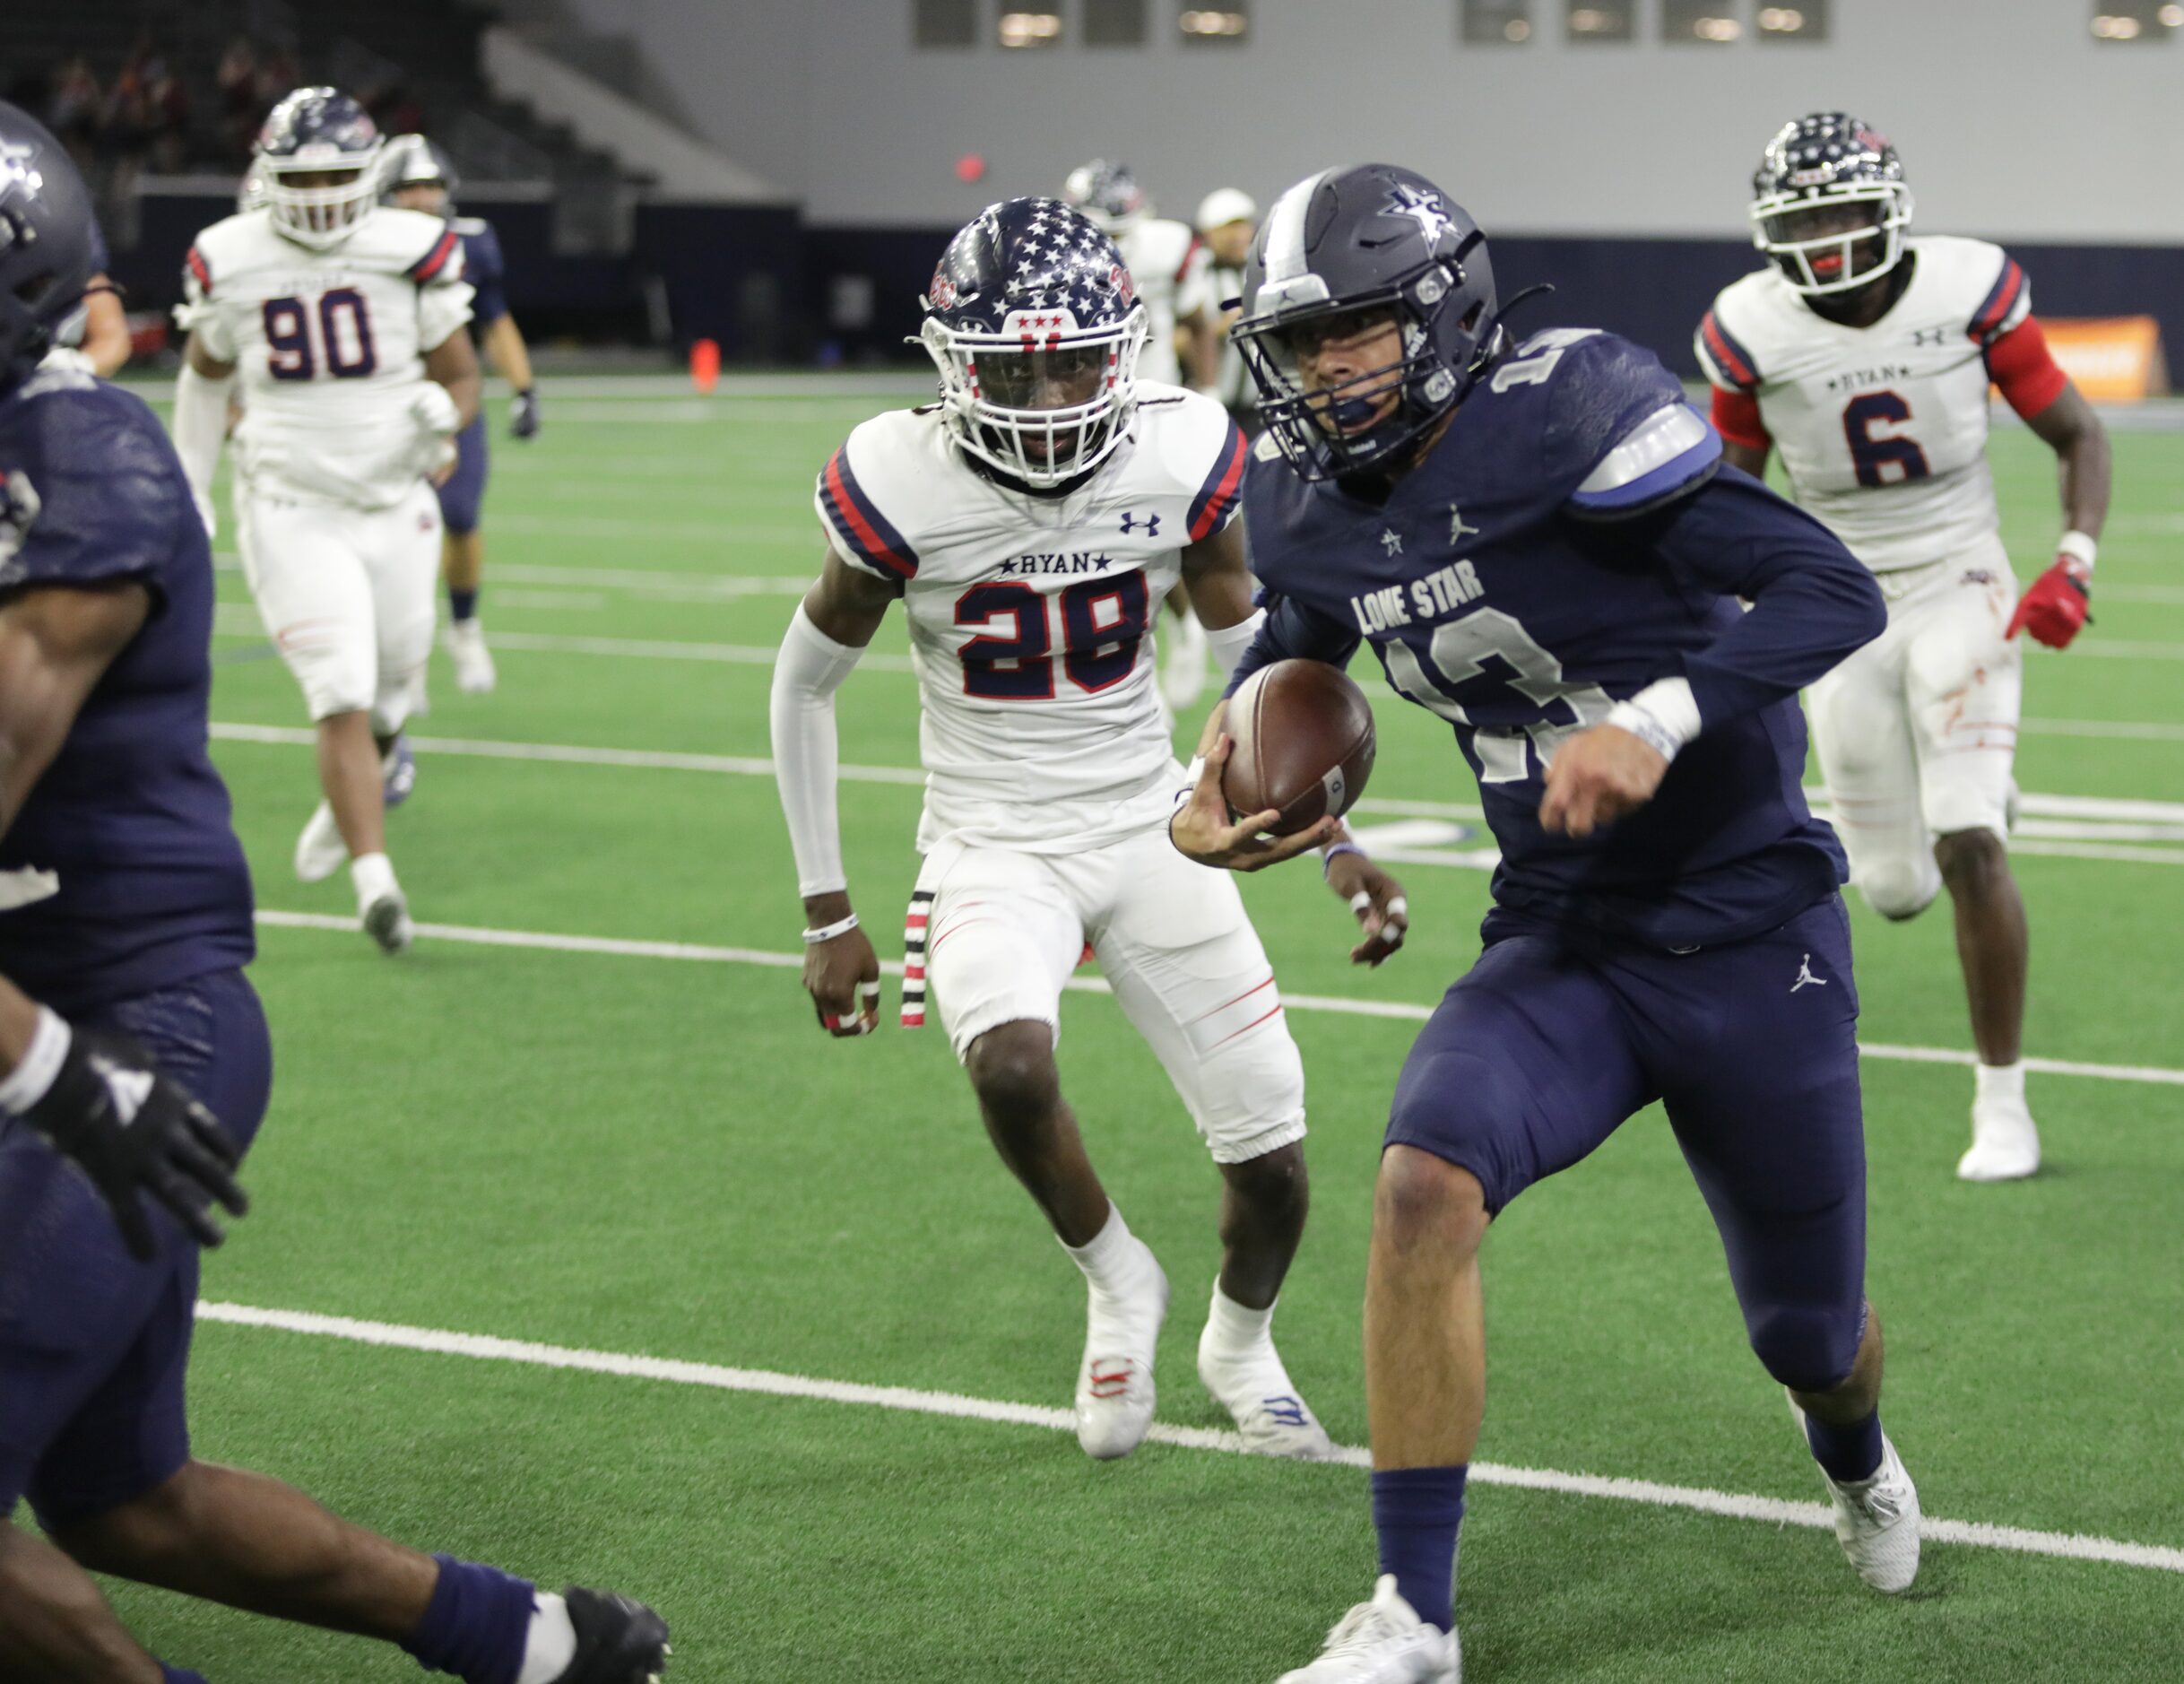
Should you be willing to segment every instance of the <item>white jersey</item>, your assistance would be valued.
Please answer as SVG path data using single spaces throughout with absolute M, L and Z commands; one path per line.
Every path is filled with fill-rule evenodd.
M 1150 217 L 1131 224 L 1115 241 L 1148 314 L 1148 341 L 1137 368 L 1140 380 L 1180 385 L 1183 372 L 1174 347 L 1177 320 L 1209 305 L 1204 295 L 1209 253 L 1192 230 L 1183 222 Z
M 1226 527 L 1239 506 L 1246 445 L 1218 402 L 1175 387 L 1141 383 L 1131 436 L 1081 488 L 1051 499 L 1002 489 L 958 450 L 937 407 L 886 412 L 858 426 L 820 472 L 815 503 L 833 550 L 848 564 L 902 586 L 922 699 L 921 757 L 928 774 L 920 850 L 948 838 L 1053 855 L 1088 851 L 1165 820 L 1179 778 L 1146 640 L 1160 601 L 1180 577 L 1182 549 Z
M 187 255 L 180 322 L 212 357 L 238 367 L 245 411 L 235 437 L 240 487 L 288 500 L 378 509 L 402 503 L 420 482 L 428 465 L 412 406 L 426 381 L 424 357 L 469 321 L 472 289 L 463 279 L 462 240 L 447 221 L 406 210 L 381 206 L 366 217 L 342 244 L 320 252 L 278 234 L 265 209 L 236 214 L 203 230 Z
M 1715 386 L 1755 397 L 1765 432 L 1781 453 L 1796 499 L 1831 527 L 1868 566 L 1885 574 L 1972 551 L 1998 532 L 1998 512 L 1985 450 L 1989 430 L 1988 349 L 2031 315 L 2031 288 L 2022 268 L 1994 244 L 1956 237 L 1917 237 L 1905 240 L 1913 276 L 1883 319 L 1863 329 L 1839 325 L 1820 316 L 1774 266 L 1745 276 L 1720 293 L 1701 326 L 1696 343 L 1703 366 Z

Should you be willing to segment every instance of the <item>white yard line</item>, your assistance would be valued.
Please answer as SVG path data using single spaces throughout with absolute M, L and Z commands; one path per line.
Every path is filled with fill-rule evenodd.
M 467 944 L 618 957 L 744 965 L 779 969 L 802 969 L 803 955 L 739 947 L 421 923 L 416 926 L 419 937 Z M 1291 1010 L 1408 1021 L 1426 1021 L 1434 1008 L 1411 1003 L 1284 993 L 1283 1004 Z M 2049 1074 L 2184 1087 L 2184 1069 L 2095 1063 L 2028 1056 L 2023 1061 L 2027 1071 Z M 1977 1055 L 1956 1049 L 1861 1042 L 1859 1052 L 1868 1058 L 1925 1063 L 1973 1065 Z M 359 925 L 353 916 L 259 907 L 256 921 L 267 926 L 357 934 Z M 1110 994 L 1109 984 L 1097 977 L 1070 977 L 1063 985 L 1070 992 Z M 881 970 L 898 977 L 903 968 L 898 961 L 882 960 Z
M 199 1320 L 416 1352 L 711 1389 L 1061 1431 L 1074 1430 L 1070 1411 L 939 1392 L 834 1380 L 778 1372 L 568 1347 L 303 1312 L 205 1301 L 196 1306 Z M 1642 1504 L 1815 1530 L 1833 1529 L 1833 1510 L 1823 1505 L 1636 1480 L 1475 1463 L 1469 1476 L 1474 1482 Z M 2090 1536 L 1928 1517 L 1921 1520 L 1921 1541 L 2184 1573 L 2184 1549 Z M 1187 1449 L 1243 1454 L 1243 1442 L 1235 1433 L 1155 1423 L 1148 1436 L 1153 1442 Z M 1338 1461 L 1346 1467 L 1370 1467 L 1369 1452 L 1360 1447 L 1342 1447 Z

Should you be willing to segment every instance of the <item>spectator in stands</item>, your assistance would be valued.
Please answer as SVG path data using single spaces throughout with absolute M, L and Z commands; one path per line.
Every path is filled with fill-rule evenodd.
M 46 108 L 48 124 L 81 169 L 89 170 L 96 154 L 98 138 L 105 119 L 106 97 L 86 58 L 79 54 L 64 63 L 55 74 L 49 100 Z
M 260 65 L 256 46 L 247 37 L 238 35 L 231 39 L 222 54 L 217 74 L 221 115 L 220 126 L 224 152 L 230 161 L 248 156 L 268 108 L 261 99 Z

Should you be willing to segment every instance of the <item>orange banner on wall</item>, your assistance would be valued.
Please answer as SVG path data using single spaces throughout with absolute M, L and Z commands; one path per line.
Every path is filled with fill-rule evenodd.
M 2165 394 L 2171 389 L 2157 320 L 2149 315 L 2098 318 L 2041 318 L 2041 326 L 2052 355 L 2087 399 L 2094 403 L 2127 404 Z

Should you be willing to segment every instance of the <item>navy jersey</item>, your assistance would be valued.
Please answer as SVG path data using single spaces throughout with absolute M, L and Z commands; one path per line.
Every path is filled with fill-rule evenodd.
M 229 795 L 206 751 L 214 579 L 208 541 L 172 446 L 148 406 L 123 389 L 73 371 L 45 370 L 0 403 L 0 597 L 26 587 L 143 582 L 152 598 L 147 620 L 89 694 L 63 746 L 0 839 L 0 973 L 65 1015 L 247 963 L 254 952 L 251 887 L 243 852 L 231 827 Z
M 1844 859 L 1832 829 L 1811 815 L 1801 790 L 1807 737 L 1795 693 L 1883 629 L 1885 612 L 1870 575 L 1825 528 L 1720 460 L 1720 443 L 1651 354 L 1606 333 L 1561 328 L 1532 337 L 1479 379 L 1436 445 L 1379 503 L 1340 483 L 1307 484 L 1262 446 L 1245 481 L 1245 532 L 1270 618 L 1235 678 L 1270 660 L 1295 655 L 1342 663 L 1368 641 L 1397 691 L 1452 722 L 1503 855 L 1492 891 L 1504 907 L 1662 946 L 1689 947 L 1738 939 L 1781 924 L 1843 881 Z M 1545 765 L 1561 743 L 1656 680 L 1687 680 L 1702 724 L 1647 806 L 1584 839 L 1546 833 L 1538 821 Z
M 509 313 L 506 295 L 506 263 L 494 230 L 483 218 L 456 216 L 451 222 L 461 239 L 464 251 L 464 278 L 472 287 L 472 318 L 481 331 Z

